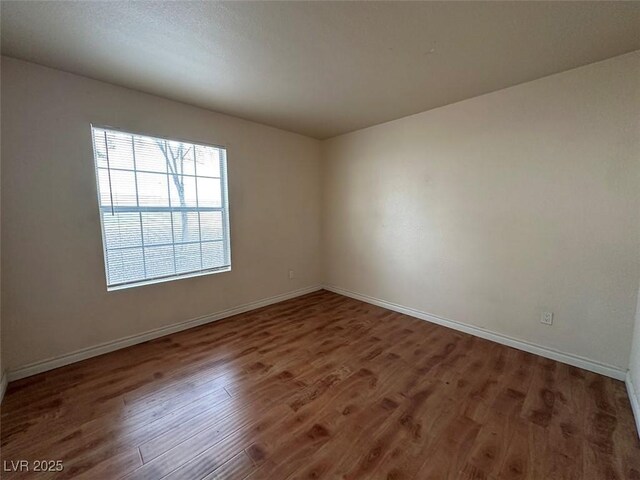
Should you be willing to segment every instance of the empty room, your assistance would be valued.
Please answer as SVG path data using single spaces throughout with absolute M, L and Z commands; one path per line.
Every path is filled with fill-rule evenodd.
M 179 480 L 425 480 L 640 480 L 640 2 L 594 1 L 124 1 L 0 0 L 0 479 Z

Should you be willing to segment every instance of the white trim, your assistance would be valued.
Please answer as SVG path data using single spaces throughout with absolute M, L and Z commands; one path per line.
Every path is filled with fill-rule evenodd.
M 324 285 L 324 289 L 362 301 L 450 328 L 511 347 L 574 366 L 610 377 L 619 380 L 625 380 L 626 371 L 618 367 L 602 363 L 577 355 L 561 352 L 556 350 L 474 326 L 441 317 L 415 309 L 337 287 L 329 285 Z
M 107 353 L 167 335 L 239 314 L 276 303 L 323 289 L 319 285 L 309 287 L 278 295 L 245 304 L 215 313 L 152 330 L 94 346 L 78 350 L 74 352 L 23 366 L 8 372 L 8 382 L 34 375 L 93 357 Z
M 8 383 L 8 376 L 6 371 L 4 371 L 3 373 L 2 371 L 2 375 L 0 378 L 0 403 L 1 405 Z
M 137 281 L 109 286 L 107 284 L 107 291 L 109 292 L 129 289 L 135 287 L 144 286 L 184 279 L 210 275 L 214 274 L 230 272 L 232 267 L 229 265 L 224 267 L 220 267 L 216 269 L 211 269 L 204 271 L 200 271 L 182 274 L 177 274 L 159 278 Z M 191 244 L 196 244 L 201 242 L 191 242 Z
M 626 375 L 625 382 L 631 406 L 632 411 L 635 419 L 637 432 L 640 439 L 640 402 L 639 400 L 631 378 L 631 373 L 629 370 Z

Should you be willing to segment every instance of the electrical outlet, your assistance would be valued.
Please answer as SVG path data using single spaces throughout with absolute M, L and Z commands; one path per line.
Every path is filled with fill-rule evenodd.
M 552 325 L 553 323 L 553 313 L 551 312 L 543 312 L 541 318 L 540 322 L 547 325 Z
M 288 274 L 289 279 L 293 279 L 294 277 L 294 271 L 289 269 Z

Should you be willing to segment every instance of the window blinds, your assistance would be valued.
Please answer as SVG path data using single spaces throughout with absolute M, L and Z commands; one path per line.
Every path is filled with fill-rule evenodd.
M 230 266 L 230 251 L 226 167 L 226 152 L 224 148 L 133 134 L 104 128 L 92 127 L 100 214 L 102 229 L 107 282 L 110 289 L 185 276 L 228 270 Z

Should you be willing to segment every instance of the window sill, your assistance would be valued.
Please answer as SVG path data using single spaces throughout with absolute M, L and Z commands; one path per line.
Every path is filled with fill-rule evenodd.
M 183 279 L 199 277 L 223 273 L 231 271 L 231 266 L 219 269 L 200 272 L 190 273 L 155 279 L 146 280 L 138 282 L 134 282 L 122 285 L 108 286 L 107 289 L 108 292 L 128 289 L 143 286 L 169 282 Z

